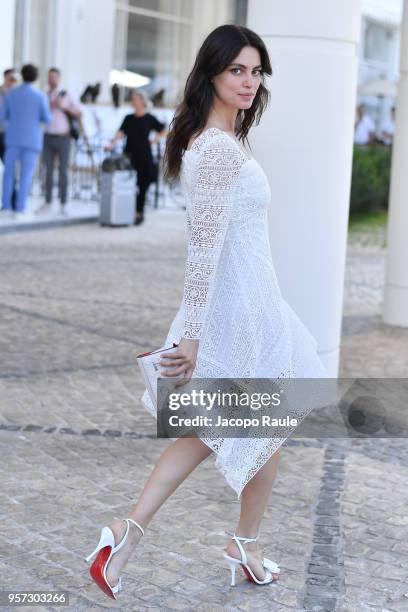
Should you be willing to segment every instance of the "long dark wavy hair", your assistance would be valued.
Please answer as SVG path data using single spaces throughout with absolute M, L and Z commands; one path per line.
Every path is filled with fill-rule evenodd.
M 182 156 L 191 138 L 200 134 L 205 126 L 212 106 L 215 93 L 211 79 L 225 70 L 233 61 L 245 46 L 255 47 L 259 52 L 261 60 L 261 82 L 250 108 L 238 111 L 235 127 L 235 134 L 242 142 L 247 142 L 247 135 L 253 123 L 257 125 L 269 101 L 270 94 L 264 84 L 265 74 L 272 75 L 272 69 L 268 52 L 261 38 L 253 31 L 243 26 L 227 24 L 218 27 L 207 36 L 198 52 L 194 65 L 187 79 L 182 102 L 178 106 L 167 137 L 164 159 L 165 175 L 168 180 L 174 180 L 178 178 L 181 166 Z

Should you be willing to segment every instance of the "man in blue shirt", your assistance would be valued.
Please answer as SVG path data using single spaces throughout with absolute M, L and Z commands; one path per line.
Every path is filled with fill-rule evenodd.
M 13 68 L 7 68 L 3 73 L 4 80 L 2 85 L 0 87 L 0 107 L 2 107 L 5 96 L 12 88 L 16 86 L 18 80 L 17 77 L 17 71 Z M 0 121 L 0 159 L 4 165 L 5 145 L 5 125 L 3 121 Z M 12 209 L 15 210 L 16 192 L 14 188 L 12 198 Z
M 11 211 L 11 203 L 14 181 L 16 161 L 20 161 L 20 176 L 15 215 L 17 219 L 24 218 L 24 213 L 37 158 L 43 146 L 43 131 L 41 123 L 51 123 L 51 114 L 46 96 L 33 85 L 38 76 L 38 69 L 30 64 L 26 64 L 21 71 L 23 82 L 20 86 L 14 88 L 6 94 L 3 104 L 0 110 L 0 120 L 6 121 L 5 140 L 6 149 L 4 161 L 3 192 L 2 202 L 4 211 Z

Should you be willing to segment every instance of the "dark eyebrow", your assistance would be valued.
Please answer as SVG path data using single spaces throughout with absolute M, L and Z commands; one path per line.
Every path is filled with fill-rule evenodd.
M 246 66 L 238 63 L 232 63 L 231 66 L 236 66 L 244 69 L 248 68 Z M 262 69 L 262 66 L 260 65 L 256 66 L 252 69 Z

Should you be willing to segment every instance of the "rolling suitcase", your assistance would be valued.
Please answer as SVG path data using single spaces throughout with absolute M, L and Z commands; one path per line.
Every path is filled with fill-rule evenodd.
M 133 225 L 135 218 L 135 202 L 137 190 L 136 183 L 136 171 L 128 167 L 124 168 L 124 163 L 114 163 L 116 160 L 109 158 L 102 164 L 101 181 L 101 194 L 100 225 L 118 226 Z

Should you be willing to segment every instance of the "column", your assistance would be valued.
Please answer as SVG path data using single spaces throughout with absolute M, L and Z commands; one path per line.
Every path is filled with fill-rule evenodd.
M 408 184 L 407 162 L 408 154 L 408 0 L 404 0 L 404 6 L 401 33 L 400 76 L 396 105 L 396 131 L 394 139 L 392 158 L 390 195 L 387 234 L 387 251 L 383 317 L 384 322 L 393 325 L 408 327 Z
M 4 70 L 13 66 L 14 56 L 14 39 L 15 17 L 15 0 L 2 0 L 1 7 L 0 32 L 0 70 L 2 75 Z
M 253 151 L 268 176 L 272 192 L 271 210 L 269 219 L 271 248 L 283 295 L 317 340 L 320 355 L 332 378 L 338 375 L 341 332 L 344 275 L 347 238 L 358 64 L 357 54 L 360 31 L 360 0 L 332 0 L 326 3 L 319 0 L 248 0 L 248 27 L 261 35 L 269 51 L 274 73 L 268 84 L 271 94 L 271 102 L 260 123 L 252 132 L 251 140 Z
M 115 21 L 115 0 L 74 0 L 67 2 L 63 0 L 58 0 L 56 9 L 55 22 L 57 44 L 56 45 L 54 63 L 62 70 L 64 86 L 78 96 L 88 84 L 94 84 L 99 80 L 102 84 L 102 92 L 98 101 L 110 101 L 110 93 L 109 74 L 113 65 L 114 53 Z

